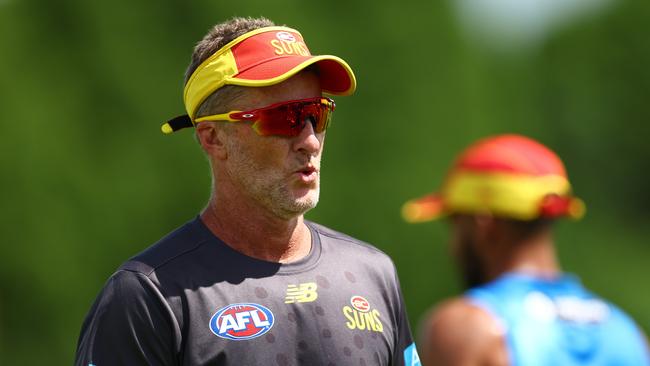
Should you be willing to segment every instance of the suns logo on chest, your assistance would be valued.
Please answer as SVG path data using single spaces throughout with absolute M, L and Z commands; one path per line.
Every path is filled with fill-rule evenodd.
M 368 300 L 361 296 L 356 295 L 350 299 L 350 306 L 344 306 L 342 310 L 347 320 L 346 325 L 349 329 L 354 330 L 354 329 L 378 332 L 383 332 L 383 325 L 380 319 L 380 314 L 378 310 L 372 309 Z

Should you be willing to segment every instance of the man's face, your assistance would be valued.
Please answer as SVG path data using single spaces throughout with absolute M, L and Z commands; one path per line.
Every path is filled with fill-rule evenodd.
M 460 272 L 465 288 L 470 288 L 478 286 L 487 282 L 487 276 L 479 247 L 482 243 L 479 242 L 481 237 L 478 232 L 479 229 L 471 216 L 460 215 L 456 215 L 450 218 L 450 224 L 452 229 L 451 246 L 451 250 Z
M 222 162 L 229 177 L 242 192 L 276 216 L 287 219 L 303 214 L 317 204 L 319 197 L 320 165 L 325 133 L 315 133 L 312 125 L 308 123 L 299 135 L 294 137 L 278 136 L 261 136 L 255 133 L 250 122 L 223 126 L 228 129 L 226 143 L 228 154 L 227 159 Z M 253 88 L 236 103 L 239 110 L 249 110 L 263 107 L 280 102 L 322 96 L 318 77 L 312 72 L 304 72 L 290 78 L 285 82 L 268 87 Z

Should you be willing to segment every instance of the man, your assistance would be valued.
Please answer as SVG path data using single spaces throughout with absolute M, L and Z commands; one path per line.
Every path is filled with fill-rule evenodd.
M 440 192 L 407 202 L 403 208 L 403 215 L 409 222 L 423 222 L 448 214 L 452 232 L 452 251 L 462 272 L 468 291 L 462 296 L 444 302 L 431 312 L 422 325 L 421 334 L 422 363 L 426 365 L 649 365 L 648 352 L 643 335 L 633 321 L 618 308 L 586 290 L 576 277 L 562 272 L 555 254 L 552 232 L 552 221 L 563 216 L 577 218 L 583 214 L 584 204 L 572 195 L 563 163 L 552 151 L 535 141 L 519 135 L 502 135 L 479 141 L 463 152 L 450 170 Z
M 236 18 L 214 27 L 196 47 L 186 77 L 184 100 L 188 114 L 169 121 L 162 127 L 165 134 L 187 127 L 195 127 L 198 140 L 209 159 L 213 177 L 213 192 L 207 207 L 197 217 L 122 265 L 106 284 L 83 323 L 75 364 L 81 365 L 397 365 L 419 365 L 395 269 L 390 259 L 372 246 L 303 219 L 303 214 L 318 204 L 320 163 L 326 129 L 335 104 L 321 93 L 348 95 L 355 91 L 355 78 L 348 64 L 336 56 L 312 56 L 298 30 L 276 26 L 267 19 Z

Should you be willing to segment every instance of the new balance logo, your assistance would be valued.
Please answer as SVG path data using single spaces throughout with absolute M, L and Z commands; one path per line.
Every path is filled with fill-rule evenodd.
M 310 282 L 308 283 L 304 283 L 297 285 L 288 285 L 285 299 L 285 303 L 296 303 L 311 302 L 315 301 L 318 297 L 317 288 L 317 284 L 314 282 Z

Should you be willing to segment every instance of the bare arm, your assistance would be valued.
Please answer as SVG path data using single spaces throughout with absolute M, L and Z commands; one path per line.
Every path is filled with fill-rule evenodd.
M 420 327 L 420 351 L 423 366 L 463 366 L 486 365 L 508 365 L 507 353 L 504 341 L 504 331 L 491 315 L 462 298 L 456 298 L 443 303 L 429 313 Z

